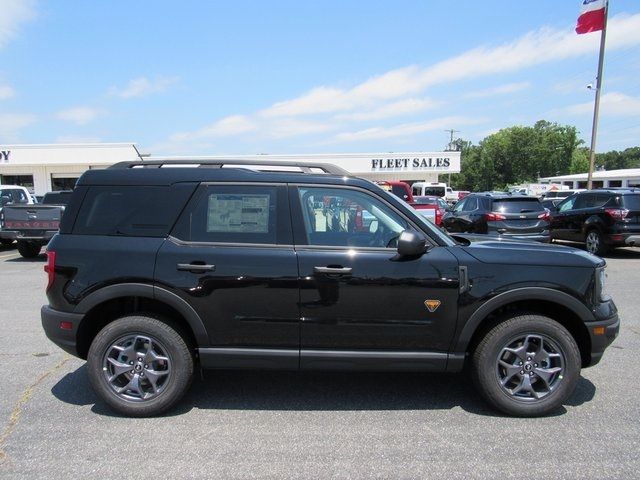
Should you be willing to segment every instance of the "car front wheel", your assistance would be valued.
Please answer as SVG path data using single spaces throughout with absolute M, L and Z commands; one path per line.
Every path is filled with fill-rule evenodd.
M 530 417 L 545 415 L 559 408 L 573 392 L 579 379 L 581 367 L 581 359 L 578 347 L 573 337 L 564 327 L 552 319 L 540 315 L 526 314 L 510 318 L 491 329 L 479 343 L 472 356 L 472 373 L 476 386 L 484 398 L 494 407 L 510 415 Z
M 100 331 L 91 344 L 87 359 L 90 383 L 98 395 L 115 411 L 128 416 L 144 417 L 160 414 L 175 405 L 185 393 L 191 383 L 194 365 L 193 356 L 184 335 L 175 327 L 164 321 L 150 316 L 136 315 L 123 317 L 110 323 Z

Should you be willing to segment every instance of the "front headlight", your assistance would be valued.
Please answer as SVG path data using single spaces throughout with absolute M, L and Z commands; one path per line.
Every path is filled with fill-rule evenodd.
M 606 274 L 605 267 L 599 267 L 596 272 L 596 298 L 603 302 L 610 300 L 610 296 L 607 291 L 606 286 L 606 280 L 607 276 Z

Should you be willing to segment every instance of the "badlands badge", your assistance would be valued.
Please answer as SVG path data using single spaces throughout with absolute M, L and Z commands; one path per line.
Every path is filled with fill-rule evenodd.
M 441 304 L 442 303 L 438 300 L 425 300 L 424 303 L 430 313 L 434 313 Z

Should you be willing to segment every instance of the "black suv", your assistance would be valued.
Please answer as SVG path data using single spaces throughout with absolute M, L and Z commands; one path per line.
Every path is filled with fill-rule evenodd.
M 610 248 L 628 246 L 640 246 L 640 189 L 597 189 L 578 192 L 559 203 L 552 213 L 551 226 L 551 238 L 584 243 L 588 252 L 598 255 L 604 255 Z
M 68 352 L 87 360 L 89 380 L 100 397 L 115 410 L 131 416 L 155 415 L 173 406 L 188 389 L 195 367 L 233 369 L 461 371 L 467 364 L 479 391 L 491 405 L 509 414 L 527 416 L 543 415 L 558 407 L 573 393 L 582 368 L 596 364 L 620 330 L 616 307 L 604 291 L 604 260 L 572 248 L 524 242 L 457 243 L 397 197 L 334 166 L 267 162 L 252 166 L 242 162 L 157 160 L 120 164 L 105 170 L 89 170 L 79 179 L 57 234 L 48 245 L 48 304 L 42 308 L 42 324 L 48 337 Z
M 484 234 L 501 237 L 507 239 L 539 241 L 545 243 L 550 242 L 549 227 L 550 214 L 537 197 L 526 196 L 500 192 L 472 193 L 456 204 L 452 211 L 445 214 L 442 221 L 442 226 L 450 232 L 460 232 Z

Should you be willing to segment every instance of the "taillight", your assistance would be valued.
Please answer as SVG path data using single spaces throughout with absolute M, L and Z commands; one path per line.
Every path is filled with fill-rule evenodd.
M 495 212 L 493 212 L 485 214 L 485 219 L 488 221 L 495 221 L 506 220 L 505 216 Z
M 436 207 L 435 214 L 436 225 L 440 225 L 442 219 L 443 213 L 443 212 L 441 209 L 437 208 Z
M 545 212 L 539 215 L 538 214 L 538 219 L 544 220 L 545 221 L 549 221 L 550 219 L 550 215 L 549 211 L 545 211 Z
M 44 267 L 44 271 L 48 274 L 48 281 L 46 291 L 48 291 L 55 279 L 55 269 L 56 251 L 46 251 L 47 258 L 47 262 Z
M 617 220 L 620 220 L 625 219 L 630 210 L 626 209 L 619 209 L 607 208 L 609 209 L 605 209 L 605 211 L 608 215 Z

